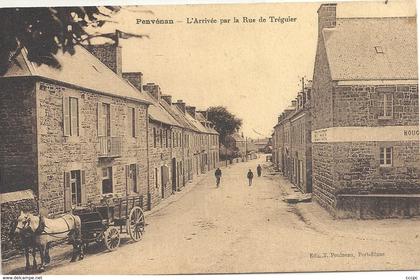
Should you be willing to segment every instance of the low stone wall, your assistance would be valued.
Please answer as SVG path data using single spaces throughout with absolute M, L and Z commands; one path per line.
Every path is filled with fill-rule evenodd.
M 334 212 L 336 218 L 348 218 L 367 219 L 390 218 L 407 218 L 416 216 L 420 216 L 420 194 L 394 195 L 389 194 L 385 195 L 376 194 L 376 195 L 337 195 L 335 214 Z
M 31 190 L 26 190 L 14 192 L 1 194 L 1 252 L 3 260 L 8 258 L 19 253 L 20 249 L 20 244 L 19 240 L 17 236 L 11 235 L 12 228 L 12 224 L 17 218 L 20 214 L 20 211 L 28 211 L 35 214 L 38 212 L 37 202 L 33 193 Z

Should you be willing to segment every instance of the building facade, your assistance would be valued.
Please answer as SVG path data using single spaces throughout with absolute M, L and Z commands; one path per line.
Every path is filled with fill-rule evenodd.
M 292 105 L 283 112 L 278 118 L 278 122 L 274 128 L 274 135 L 273 162 L 286 178 L 304 193 L 312 193 L 312 165 L 311 142 L 311 114 L 310 107 L 311 83 L 308 83 L 298 95 L 296 99 L 292 101 Z
M 318 43 L 313 77 L 312 142 L 313 172 L 313 192 L 316 200 L 336 217 L 356 217 L 360 218 L 379 217 L 411 216 L 420 214 L 420 183 L 418 81 L 417 64 L 417 50 L 415 18 L 336 18 L 336 4 L 321 5 L 318 11 L 319 20 Z
M 147 196 L 147 114 L 149 103 L 127 84 L 83 48 L 79 47 L 73 57 L 67 54 L 61 56 L 62 69 L 60 73 L 53 71 L 46 66 L 37 66 L 28 61 L 25 52 L 21 53 L 18 62 L 25 67 L 12 66 L 0 81 L 3 90 L 0 96 L 2 103 L 1 112 L 5 115 L 0 124 L 4 132 L 1 147 L 1 184 L 2 193 L 24 189 L 32 189 L 39 199 L 39 207 L 45 209 L 52 214 L 65 212 L 90 202 L 99 202 L 103 196 L 108 194 L 127 195 L 133 194 Z M 78 66 L 79 75 L 75 75 L 73 71 L 76 61 L 84 61 L 83 65 Z M 103 86 L 111 82 L 112 86 Z

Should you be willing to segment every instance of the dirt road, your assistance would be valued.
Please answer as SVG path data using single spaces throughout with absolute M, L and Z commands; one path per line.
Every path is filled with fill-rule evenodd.
M 304 214 L 306 210 L 310 218 L 311 207 L 300 209 L 298 205 L 290 205 L 282 201 L 287 191 L 286 182 L 268 174 L 265 168 L 262 177 L 256 177 L 256 167 L 258 163 L 265 164 L 262 158 L 234 165 L 223 170 L 221 187 L 216 189 L 213 173 L 202 176 L 199 184 L 175 195 L 180 198 L 147 217 L 148 225 L 143 239 L 137 244 L 127 240 L 115 252 L 103 252 L 93 245 L 89 250 L 85 260 L 70 264 L 63 260 L 54 260 L 45 274 L 153 274 L 253 272 L 357 270 L 412 269 L 420 267 L 419 238 L 398 238 L 400 232 L 404 230 L 418 229 L 419 221 L 402 220 L 386 221 L 356 221 L 354 230 L 349 222 L 336 222 L 331 218 L 327 218 L 323 221 L 308 221 Z M 248 187 L 246 175 L 249 168 L 253 169 L 255 175 L 252 187 Z

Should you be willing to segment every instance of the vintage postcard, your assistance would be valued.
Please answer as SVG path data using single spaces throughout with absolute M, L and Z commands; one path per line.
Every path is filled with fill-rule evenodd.
M 388 0 L 365 2 L 295 2 L 227 4 L 17 7 L 0 8 L 0 162 L 2 274 L 81 275 L 114 274 L 194 274 L 413 270 L 420 268 L 420 175 L 418 66 L 416 2 L 409 0 Z

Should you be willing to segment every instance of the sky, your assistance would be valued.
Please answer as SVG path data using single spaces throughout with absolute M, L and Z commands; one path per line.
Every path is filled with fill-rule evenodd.
M 123 72 L 143 72 L 144 83 L 151 82 L 159 84 L 163 94 L 171 94 L 174 100 L 183 99 L 188 105 L 203 109 L 213 106 L 223 106 L 243 120 L 242 131 L 246 137 L 257 138 L 270 136 L 278 116 L 296 96 L 301 87 L 300 78 L 312 79 L 317 40 L 317 11 L 320 3 L 306 3 L 192 5 L 148 6 L 126 6 L 118 13 L 112 16 L 112 22 L 105 24 L 100 32 L 107 32 L 117 29 L 127 32 L 148 35 L 150 38 L 133 38 L 119 40 L 122 47 Z M 415 16 L 415 2 L 403 0 L 391 1 L 386 5 L 382 2 L 356 3 L 344 2 L 337 4 L 337 17 Z M 174 19 L 175 25 L 151 24 L 136 24 L 137 19 L 157 19 Z M 214 18 L 218 23 L 214 24 L 187 24 L 187 18 L 208 19 Z M 297 18 L 294 22 L 282 23 L 270 22 L 269 16 Z M 232 19 L 239 18 L 239 23 L 220 24 L 220 19 Z M 243 17 L 256 19 L 255 23 L 243 22 Z M 260 17 L 267 18 L 266 22 L 257 22 Z

